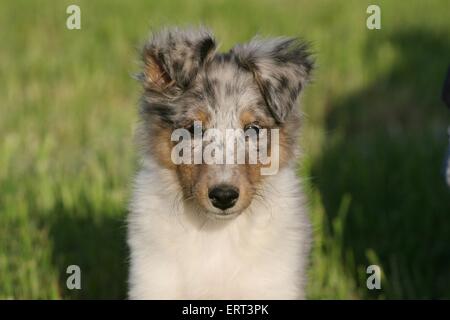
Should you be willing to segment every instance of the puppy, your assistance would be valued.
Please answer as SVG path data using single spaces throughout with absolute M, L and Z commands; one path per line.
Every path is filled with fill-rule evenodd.
M 134 190 L 128 220 L 128 242 L 130 250 L 129 299 L 301 299 L 305 297 L 304 290 L 310 239 L 310 226 L 305 208 L 305 203 L 296 172 L 298 151 L 297 140 L 300 122 L 297 100 L 308 81 L 313 65 L 307 46 L 296 39 L 283 37 L 268 39 L 256 38 L 245 44 L 236 45 L 227 53 L 216 52 L 216 42 L 211 33 L 203 28 L 195 29 L 167 28 L 153 34 L 142 50 L 143 69 L 138 77 L 144 89 L 140 105 L 140 122 L 136 137 L 140 147 L 142 163 L 134 181 Z M 250 131 L 258 140 L 262 130 L 277 132 L 277 140 L 271 133 L 269 152 L 272 156 L 269 163 L 245 163 L 233 164 L 218 162 L 212 164 L 177 162 L 174 158 L 173 132 L 179 128 L 192 135 L 199 132 L 201 137 L 206 129 L 215 129 L 220 132 L 230 129 L 242 130 L 245 134 Z M 262 170 L 276 164 L 272 174 L 262 174 Z M 216 145 L 223 146 L 223 142 L 215 141 Z

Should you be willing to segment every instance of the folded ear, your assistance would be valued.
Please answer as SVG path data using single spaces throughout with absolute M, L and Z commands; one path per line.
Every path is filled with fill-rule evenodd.
M 239 45 L 233 48 L 232 51 L 235 55 L 239 64 L 246 69 L 252 72 L 271 113 L 277 122 L 283 123 L 294 106 L 301 91 L 309 79 L 313 64 L 307 45 L 294 38 L 282 38 L 265 39 L 255 38 L 247 44 Z
M 201 28 L 197 29 L 190 29 L 168 28 L 153 34 L 151 38 L 142 50 L 142 59 L 144 63 L 144 70 L 139 76 L 143 83 L 144 88 L 161 93 L 169 93 L 185 89 L 192 83 L 201 67 L 213 54 L 216 46 L 215 41 L 211 33 L 205 29 Z

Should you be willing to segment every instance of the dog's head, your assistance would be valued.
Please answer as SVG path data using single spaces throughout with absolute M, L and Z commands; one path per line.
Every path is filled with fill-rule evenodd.
M 248 207 L 265 181 L 260 169 L 273 165 L 284 166 L 295 158 L 299 123 L 299 113 L 296 107 L 298 97 L 308 80 L 312 64 L 306 45 L 293 38 L 253 39 L 248 43 L 236 46 L 226 53 L 216 53 L 216 41 L 209 32 L 203 29 L 193 30 L 182 30 L 176 28 L 163 30 L 153 35 L 142 51 L 143 70 L 139 77 L 143 85 L 144 91 L 141 105 L 142 129 L 142 142 L 145 156 L 156 158 L 159 164 L 175 173 L 186 201 L 193 203 L 211 216 L 220 217 L 233 217 Z M 277 141 L 273 141 L 272 130 L 267 134 L 270 145 L 268 149 L 269 154 L 274 155 L 273 148 L 277 147 L 276 159 L 272 156 L 269 163 L 246 163 L 233 164 L 217 162 L 212 164 L 190 162 L 177 164 L 173 159 L 174 142 L 171 138 L 174 130 L 181 128 L 194 137 L 195 132 L 202 134 L 212 128 L 226 136 L 225 131 L 229 129 L 237 129 L 245 133 L 245 140 L 252 136 L 257 138 L 264 129 L 278 129 Z M 227 139 L 220 140 L 216 137 L 206 139 L 220 147 L 213 152 L 217 159 L 217 152 Z M 209 147 L 207 143 L 201 146 L 202 151 Z

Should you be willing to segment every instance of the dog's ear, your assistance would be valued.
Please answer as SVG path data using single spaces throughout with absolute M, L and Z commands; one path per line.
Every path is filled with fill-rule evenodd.
M 188 29 L 168 28 L 153 34 L 142 50 L 142 59 L 144 63 L 144 69 L 139 78 L 143 84 L 145 89 L 162 93 L 171 93 L 186 89 L 192 83 L 201 67 L 213 54 L 216 46 L 215 41 L 211 33 L 205 29 L 201 28 L 197 29 Z
M 236 46 L 232 50 L 236 57 L 239 64 L 244 68 L 252 72 L 269 109 L 275 119 L 279 123 L 283 123 L 296 103 L 298 96 L 308 81 L 313 67 L 313 61 L 306 44 L 295 38 L 283 38 L 263 39 L 255 38 L 246 44 Z

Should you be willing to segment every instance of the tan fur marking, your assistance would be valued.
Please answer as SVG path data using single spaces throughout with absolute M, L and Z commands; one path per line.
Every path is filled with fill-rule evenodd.
M 151 137 L 150 144 L 150 149 L 153 155 L 158 161 L 159 164 L 168 169 L 175 170 L 176 166 L 172 161 L 171 157 L 171 153 L 173 146 L 171 139 L 172 130 L 170 128 L 159 125 L 155 125 L 151 127 L 150 132 Z
M 146 57 L 145 62 L 144 72 L 145 78 L 145 83 L 148 88 L 157 89 L 155 90 L 161 91 L 173 84 L 174 81 L 171 79 L 167 73 L 157 61 L 153 56 L 150 55 Z

